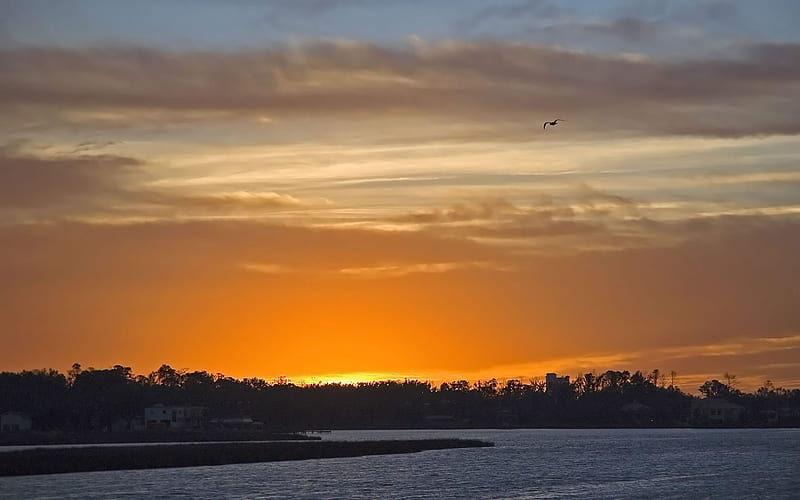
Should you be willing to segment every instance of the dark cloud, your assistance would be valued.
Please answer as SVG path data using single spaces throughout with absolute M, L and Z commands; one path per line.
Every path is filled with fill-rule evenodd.
M 266 115 L 278 120 L 307 117 L 323 119 L 369 119 L 375 116 L 494 124 L 480 132 L 491 135 L 531 137 L 531 119 L 558 115 L 568 118 L 570 134 L 626 133 L 731 136 L 771 134 L 797 134 L 800 128 L 800 44 L 759 45 L 725 59 L 681 62 L 618 58 L 501 42 L 420 44 L 400 49 L 355 42 L 329 42 L 287 47 L 257 52 L 223 53 L 175 53 L 141 49 L 76 50 L 28 49 L 0 51 L 0 107 L 14 120 L 90 121 L 93 116 L 118 115 L 121 122 L 135 126 L 137 120 L 205 120 L 255 118 Z M 638 30 L 628 28 L 631 37 Z
M 507 21 L 515 21 L 532 19 L 547 19 L 554 18 L 568 14 L 572 10 L 553 3 L 547 0 L 527 0 L 525 1 L 516 3 L 492 5 L 483 8 L 457 23 L 458 30 L 472 30 L 496 20 Z
M 609 22 L 588 22 L 580 25 L 579 28 L 589 33 L 607 36 L 612 36 L 633 42 L 642 40 L 658 33 L 661 28 L 660 23 L 629 17 L 625 17 Z
M 0 208 L 19 208 L 23 209 L 53 207 L 65 208 L 65 206 L 90 206 L 100 198 L 119 195 L 125 191 L 123 185 L 129 180 L 135 177 L 142 165 L 141 161 L 134 158 L 107 154 L 42 156 L 23 152 L 17 145 L 8 144 L 0 147 Z
M 735 20 L 740 14 L 739 6 L 742 2 L 734 0 L 695 0 L 664 2 L 660 0 L 637 0 L 632 2 L 628 2 L 616 8 L 616 13 L 621 17 L 627 17 L 652 20 L 656 19 L 664 21 L 682 23 L 701 23 L 705 21 L 719 22 Z
M 296 0 L 289 2 L 264 2 L 258 0 L 252 3 L 269 7 L 271 16 L 290 15 L 301 15 L 303 16 L 324 14 L 341 8 L 358 7 L 371 3 L 370 0 Z
M 121 144 L 121 141 L 102 141 L 98 142 L 92 141 L 88 141 L 77 144 L 70 154 L 92 152 L 104 149 L 116 145 Z
M 314 205 L 286 193 L 247 190 L 186 193 L 181 190 L 157 190 L 145 184 L 151 175 L 146 171 L 147 163 L 137 158 L 92 152 L 116 144 L 112 142 L 78 144 L 68 153 L 54 153 L 23 139 L 0 145 L 0 221 L 9 214 L 14 219 L 27 216 L 37 220 L 58 219 L 67 216 L 85 215 L 148 216 L 201 216 L 223 212 L 228 213 L 255 214 L 286 209 L 308 208 Z M 323 205 L 327 200 L 316 200 L 316 205 Z

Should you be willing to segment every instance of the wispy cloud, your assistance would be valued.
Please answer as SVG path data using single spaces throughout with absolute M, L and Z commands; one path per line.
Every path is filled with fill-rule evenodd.
M 328 269 L 316 267 L 307 267 L 303 268 L 274 264 L 247 262 L 240 265 L 241 269 L 268 274 L 304 273 L 308 274 L 329 275 L 337 274 L 363 278 L 385 278 L 398 277 L 413 274 L 435 274 L 446 273 L 459 270 L 480 269 L 495 271 L 508 271 L 512 270 L 511 264 L 505 264 L 477 261 L 479 262 L 445 262 L 390 264 L 385 264 L 363 267 L 350 267 L 335 269 Z
M 643 215 L 639 209 L 644 205 L 629 198 L 602 191 L 584 183 L 580 183 L 572 189 L 564 191 L 558 200 L 544 194 L 531 193 L 514 201 L 503 197 L 467 200 L 449 207 L 414 212 L 394 217 L 391 221 L 456 236 L 477 238 L 485 241 L 498 240 L 524 240 L 549 238 L 582 237 L 584 244 L 592 245 L 599 238 L 620 237 L 619 246 L 623 247 L 633 241 L 623 241 L 637 235 L 644 241 L 646 236 L 651 236 L 653 228 L 658 223 L 642 222 Z
M 702 345 L 686 346 L 660 349 L 660 352 L 675 359 L 691 357 L 718 356 L 733 356 L 752 355 L 781 350 L 800 348 L 800 335 L 781 337 L 769 337 L 743 338 L 726 342 Z
M 509 271 L 513 269 L 509 264 L 501 264 L 489 262 L 436 262 L 434 263 L 400 264 L 394 264 L 366 267 L 345 268 L 338 270 L 342 274 L 368 278 L 375 278 L 394 277 L 420 273 L 444 273 L 458 270 L 473 269 L 482 269 L 496 271 Z
M 288 46 L 270 50 L 233 53 L 181 53 L 139 49 L 21 49 L 0 51 L 0 105 L 10 119 L 70 121 L 75 113 L 114 113 L 130 124 L 150 116 L 158 120 L 214 120 L 268 115 L 278 119 L 312 117 L 319 119 L 366 117 L 378 113 L 401 117 L 480 122 L 495 119 L 495 127 L 483 131 L 491 137 L 493 128 L 505 135 L 530 134 L 530 109 L 542 115 L 567 114 L 572 133 L 629 133 L 662 135 L 737 136 L 771 134 L 798 134 L 800 129 L 797 89 L 800 45 L 758 45 L 723 59 L 686 62 L 663 62 L 578 53 L 532 45 L 495 42 L 416 43 L 399 49 L 362 42 L 340 41 Z
M 248 262 L 240 264 L 240 268 L 250 271 L 268 274 L 283 274 L 296 272 L 298 270 L 291 267 L 278 264 L 271 264 L 261 263 Z
M 184 195 L 180 194 L 164 194 L 158 195 L 154 193 L 148 194 L 144 192 L 143 197 L 150 198 L 150 201 L 159 202 L 181 208 L 193 208 L 213 210 L 238 209 L 265 209 L 296 208 L 305 205 L 301 200 L 291 195 L 272 192 L 234 191 L 217 193 Z

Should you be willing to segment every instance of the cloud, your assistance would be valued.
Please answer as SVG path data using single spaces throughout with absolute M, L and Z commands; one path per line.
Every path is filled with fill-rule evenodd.
M 722 356 L 741 355 L 750 355 L 790 349 L 800 349 L 800 335 L 782 337 L 744 338 L 722 343 L 664 348 L 659 351 L 674 359 L 688 357 Z
M 88 152 L 92 152 L 104 149 L 113 146 L 121 144 L 121 141 L 102 141 L 98 142 L 92 141 L 87 141 L 79 144 L 71 151 L 71 154 L 84 153 Z
M 800 336 L 792 335 L 784 337 L 745 337 L 733 338 L 721 343 L 656 348 L 648 347 L 632 351 L 590 352 L 574 357 L 555 358 L 535 362 L 496 366 L 473 373 L 468 374 L 470 379 L 486 379 L 491 377 L 528 379 L 537 377 L 542 378 L 546 372 L 554 371 L 563 374 L 601 373 L 607 370 L 649 371 L 659 367 L 663 376 L 668 377 L 671 370 L 676 370 L 676 383 L 686 392 L 695 393 L 698 387 L 706 380 L 723 378 L 723 373 L 728 372 L 747 375 L 737 377 L 737 388 L 753 391 L 771 377 L 790 387 L 796 387 L 799 380 L 795 371 L 800 364 L 792 361 L 782 362 L 764 362 L 765 356 L 786 355 L 783 359 L 792 360 L 800 351 Z M 452 380 L 454 376 L 444 377 L 437 375 L 445 380 Z
M 544 0 L 527 0 L 517 3 L 493 5 L 483 8 L 471 15 L 458 22 L 457 27 L 459 31 L 464 30 L 471 31 L 494 20 L 509 21 L 517 21 L 521 19 L 547 19 L 560 17 L 569 14 L 571 10 Z
M 488 262 L 442 262 L 385 264 L 362 267 L 349 267 L 338 269 L 323 269 L 290 267 L 278 264 L 271 264 L 249 262 L 239 265 L 243 269 L 255 272 L 269 274 L 305 273 L 314 273 L 322 275 L 329 274 L 338 274 L 363 278 L 378 278 L 397 277 L 419 273 L 445 273 L 458 270 L 473 269 L 508 270 L 510 269 Z
M 283 274 L 297 272 L 294 268 L 277 264 L 269 264 L 248 262 L 240 264 L 240 268 L 250 271 L 268 274 Z
M 180 209 L 200 209 L 210 211 L 228 210 L 233 209 L 247 210 L 282 209 L 303 207 L 304 203 L 299 199 L 291 195 L 272 192 L 235 191 L 215 193 L 183 195 L 175 193 L 151 193 L 145 192 L 141 193 L 141 198 L 151 202 L 157 203 Z
M 602 191 L 584 182 L 578 184 L 579 197 L 583 202 L 592 207 L 597 203 L 610 205 L 615 207 L 636 208 L 637 202 L 633 199 L 615 194 Z
M 531 119 L 557 115 L 568 117 L 570 134 L 630 133 L 659 135 L 738 136 L 800 133 L 800 69 L 800 44 L 761 44 L 728 55 L 723 59 L 677 62 L 596 55 L 523 44 L 485 41 L 481 42 L 413 43 L 404 47 L 387 47 L 362 42 L 333 41 L 287 46 L 260 51 L 221 53 L 199 52 L 167 52 L 145 49 L 8 49 L 0 51 L 0 109 L 17 122 L 90 124 L 95 116 L 130 127 L 140 122 L 180 120 L 199 121 L 251 118 L 267 115 L 278 120 L 312 118 L 328 120 L 365 119 L 378 115 L 407 120 L 436 120 L 475 125 L 495 122 L 479 131 L 486 138 L 531 138 Z
M 0 209 L 36 209 L 50 207 L 57 207 L 61 209 L 76 208 L 87 208 L 95 205 L 103 199 L 119 197 L 125 192 L 124 184 L 138 174 L 143 163 L 136 158 L 107 154 L 76 155 L 72 154 L 58 154 L 50 155 L 29 153 L 17 144 L 10 143 L 0 147 Z
M 416 223 L 443 223 L 488 220 L 494 219 L 503 215 L 521 213 L 522 210 L 507 200 L 500 198 L 482 200 L 469 203 L 461 203 L 447 209 L 435 209 L 428 211 L 420 211 L 396 217 L 392 221 Z
M 545 26 L 536 25 L 527 27 L 524 31 L 528 34 L 557 41 L 610 39 L 620 41 L 629 44 L 640 44 L 653 41 L 668 34 L 670 29 L 661 21 L 650 21 L 628 16 L 609 20 L 561 20 Z
M 563 245 L 583 248 L 596 245 L 598 240 L 615 241 L 620 248 L 634 243 L 638 246 L 650 244 L 654 226 L 659 224 L 645 219 L 639 211 L 640 204 L 632 199 L 599 190 L 583 181 L 559 200 L 546 196 L 529 196 L 527 202 L 517 202 L 501 197 L 471 200 L 455 204 L 449 208 L 413 212 L 392 218 L 391 222 L 411 225 L 441 234 L 490 240 L 529 240 L 535 238 L 547 238 L 580 237 L 582 242 L 571 240 Z M 630 233 L 640 233 L 640 237 L 633 241 Z
M 339 272 L 346 275 L 351 275 L 359 277 L 374 278 L 397 277 L 417 273 L 445 273 L 453 271 L 469 269 L 484 269 L 498 271 L 508 271 L 512 269 L 508 267 L 489 262 L 434 262 L 432 263 L 400 264 L 387 264 L 378 266 L 347 268 L 340 269 Z
M 67 153 L 53 152 L 52 146 L 39 146 L 29 141 L 22 140 L 0 145 L 0 217 L 13 220 L 57 220 L 66 217 L 89 217 L 112 218 L 194 217 L 225 214 L 257 215 L 282 211 L 327 206 L 331 202 L 322 198 L 303 200 L 289 194 L 270 191 L 226 191 L 188 192 L 184 189 L 157 189 L 149 184 L 153 174 L 147 162 L 133 157 L 95 153 L 94 151 L 117 144 L 111 141 L 100 143 L 81 143 Z
M 601 35 L 618 37 L 628 41 L 635 42 L 654 35 L 661 29 L 661 25 L 656 22 L 646 21 L 631 17 L 624 17 L 608 22 L 599 22 L 585 23 L 579 27 L 589 33 Z

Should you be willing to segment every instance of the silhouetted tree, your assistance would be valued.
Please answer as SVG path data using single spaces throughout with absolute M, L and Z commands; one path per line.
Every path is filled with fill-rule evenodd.
M 706 398 L 719 397 L 723 397 L 729 395 L 730 393 L 729 387 L 725 384 L 715 379 L 704 382 L 698 389 Z
M 692 398 L 675 387 L 673 371 L 671 387 L 665 388 L 665 377 L 655 369 L 650 373 L 609 370 L 599 375 L 592 373 L 577 374 L 572 383 L 548 388 L 541 381 L 512 379 L 499 382 L 495 379 L 473 383 L 463 380 L 442 383 L 438 388 L 417 380 L 371 382 L 355 384 L 315 384 L 300 387 L 283 377 L 270 382 L 256 378 L 239 380 L 216 373 L 177 370 L 165 364 L 148 376 L 134 375 L 129 367 L 116 365 L 108 369 L 83 368 L 76 362 L 66 377 L 54 370 L 38 370 L 0 373 L 0 411 L 14 410 L 30 413 L 38 429 L 106 429 L 141 416 L 145 406 L 158 403 L 207 407 L 211 416 L 250 416 L 262 421 L 272 430 L 294 430 L 314 428 L 374 428 L 425 427 L 433 424 L 463 427 L 520 426 L 672 426 L 685 424 Z M 800 412 L 800 390 L 785 390 L 768 381 L 753 394 L 746 394 L 718 380 L 710 380 L 699 388 L 704 397 L 727 397 L 746 407 L 745 422 L 750 425 L 794 425 Z
M 735 389 L 736 379 L 736 375 L 731 374 L 725 371 L 724 376 L 728 389 L 732 391 L 733 390 Z

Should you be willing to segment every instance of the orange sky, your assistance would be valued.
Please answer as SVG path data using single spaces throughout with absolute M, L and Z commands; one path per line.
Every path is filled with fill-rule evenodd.
M 466 2 L 461 13 L 441 2 L 413 2 L 398 8 L 388 33 L 365 32 L 349 2 L 333 2 L 324 8 L 299 1 L 240 19 L 256 2 L 228 11 L 231 1 L 184 12 L 196 28 L 166 40 L 151 18 L 122 15 L 142 4 L 112 3 L 105 11 L 77 1 L 58 16 L 28 6 L 0 7 L 0 17 L 18 19 L 0 39 L 0 351 L 0 370 L 122 364 L 146 374 L 166 362 L 176 368 L 311 381 L 414 377 L 429 380 L 542 377 L 547 371 L 675 370 L 687 388 L 734 372 L 743 388 L 756 388 L 767 379 L 788 387 L 800 387 L 800 104 L 800 46 L 793 30 L 763 30 L 742 2 L 725 11 L 699 10 L 695 2 L 672 2 L 664 9 L 624 11 L 606 2 L 538 12 L 531 3 L 511 10 Z M 231 29 L 201 43 L 203 28 L 277 16 L 275 40 Z M 151 4 L 154 12 L 186 7 L 166 1 Z M 374 19 L 386 6 L 362 5 Z M 542 131 L 542 122 L 557 117 L 566 120 Z M 765 12 L 762 23 L 784 26 Z M 632 18 L 648 29 L 631 33 Z M 729 35 L 747 27 L 750 38 Z
M 427 233 L 297 228 L 242 221 L 111 225 L 63 224 L 23 226 L 5 232 L 2 239 L 3 271 L 9 285 L 2 291 L 5 345 L 2 362 L 5 370 L 50 366 L 63 369 L 73 362 L 99 367 L 121 362 L 147 373 L 163 362 L 179 368 L 202 369 L 238 376 L 288 377 L 305 381 L 337 373 L 336 379 L 348 379 L 351 372 L 440 380 L 452 378 L 539 377 L 548 369 L 574 374 L 579 370 L 610 369 L 675 370 L 687 380 L 728 371 L 739 374 L 742 383 L 758 383 L 763 376 L 791 385 L 800 342 L 797 330 L 796 246 L 800 240 L 800 227 L 793 223 L 766 225 L 668 247 L 556 256 L 522 255 Z

